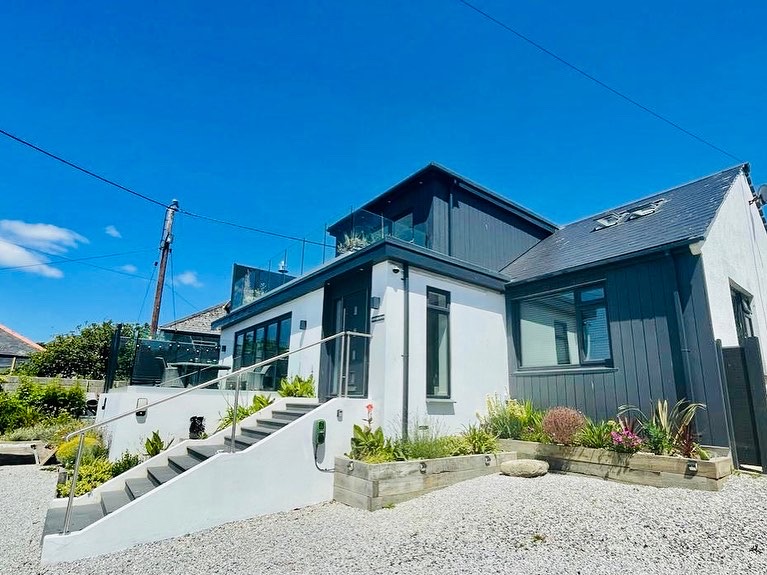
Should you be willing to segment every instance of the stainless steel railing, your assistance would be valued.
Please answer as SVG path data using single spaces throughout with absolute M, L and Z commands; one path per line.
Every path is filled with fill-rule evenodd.
M 86 433 L 93 430 L 141 411 L 145 411 L 152 407 L 172 401 L 193 391 L 204 388 L 208 388 L 220 382 L 236 377 L 233 404 L 233 414 L 230 439 L 230 453 L 235 451 L 236 428 L 238 421 L 238 405 L 242 376 L 256 369 L 286 358 L 292 355 L 325 343 L 341 338 L 341 360 L 342 368 L 339 372 L 339 396 L 344 397 L 348 394 L 349 354 L 351 337 L 371 338 L 370 334 L 348 331 L 343 331 L 312 343 L 218 377 L 212 380 L 184 389 L 173 395 L 156 400 L 93 424 L 68 434 L 64 440 L 68 440 L 79 435 L 79 444 L 72 474 L 68 501 L 64 519 L 63 534 L 69 534 L 76 487 Z

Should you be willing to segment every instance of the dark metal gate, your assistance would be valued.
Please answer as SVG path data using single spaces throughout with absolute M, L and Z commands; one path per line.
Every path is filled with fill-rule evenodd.
M 758 338 L 750 337 L 742 340 L 742 345 L 737 347 L 724 347 L 718 346 L 721 351 L 721 361 L 731 425 L 730 431 L 734 465 L 760 466 L 766 472 L 767 462 L 767 394 L 765 390 L 765 379 Z

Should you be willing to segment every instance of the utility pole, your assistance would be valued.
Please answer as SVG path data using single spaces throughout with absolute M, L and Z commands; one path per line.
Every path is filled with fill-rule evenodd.
M 160 257 L 157 284 L 155 294 L 152 316 L 150 326 L 150 337 L 154 338 L 157 332 L 161 303 L 165 280 L 167 261 L 171 248 L 173 238 L 172 233 L 172 228 L 174 216 L 179 206 L 178 201 L 174 199 L 166 210 L 165 219 L 162 238 L 160 246 Z

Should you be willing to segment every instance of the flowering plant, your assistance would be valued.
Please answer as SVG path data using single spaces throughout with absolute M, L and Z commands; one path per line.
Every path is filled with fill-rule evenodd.
M 610 434 L 613 445 L 613 449 L 616 451 L 626 453 L 634 453 L 638 451 L 642 443 L 642 439 L 637 434 L 630 430 L 625 428 L 623 428 L 618 431 L 612 431 Z

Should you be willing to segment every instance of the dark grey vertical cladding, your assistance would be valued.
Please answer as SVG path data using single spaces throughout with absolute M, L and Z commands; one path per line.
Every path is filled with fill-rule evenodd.
M 449 224 L 450 220 L 449 211 L 449 185 L 442 182 L 434 181 L 432 185 L 433 196 L 431 202 L 431 207 L 427 224 L 430 244 L 427 246 L 438 252 L 449 255 Z
M 697 427 L 705 443 L 720 445 L 728 445 L 728 432 L 717 352 L 711 321 L 703 268 L 703 262 L 701 258 L 686 252 L 674 255 L 682 316 L 682 322 L 687 344 L 686 357 L 686 364 L 689 368 L 687 395 L 688 400 L 706 404 L 707 409 L 696 417 Z
M 677 400 L 676 381 L 685 376 L 679 365 L 681 359 L 673 293 L 675 282 L 673 261 L 663 256 L 644 259 L 618 266 L 610 266 L 520 286 L 508 286 L 507 297 L 509 336 L 510 394 L 520 399 L 530 399 L 540 408 L 569 404 L 595 419 L 613 419 L 621 405 L 632 404 L 648 413 L 656 399 L 668 399 L 672 404 Z M 605 282 L 613 367 L 584 369 L 520 370 L 517 346 L 515 298 L 561 289 L 593 282 Z
M 451 234 L 450 239 L 453 257 L 495 270 L 499 270 L 528 250 L 549 234 L 520 217 L 500 209 L 491 203 L 456 186 L 453 191 L 453 203 L 451 207 Z

